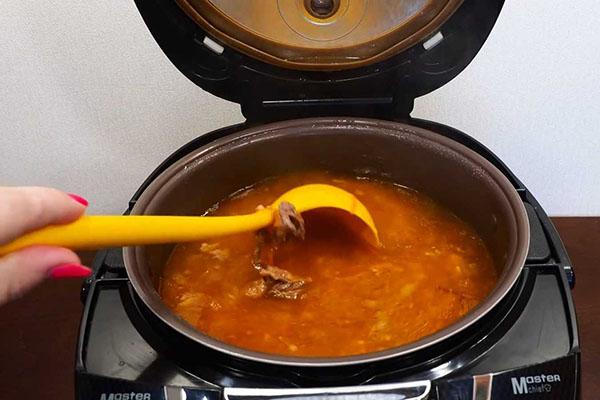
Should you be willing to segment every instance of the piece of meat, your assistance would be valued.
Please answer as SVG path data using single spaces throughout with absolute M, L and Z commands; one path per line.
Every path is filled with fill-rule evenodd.
M 306 285 L 311 282 L 311 278 L 304 278 L 296 276 L 288 271 L 271 265 L 259 263 L 254 263 L 254 267 L 258 269 L 259 273 L 263 279 L 252 282 L 246 290 L 246 295 L 253 298 L 257 298 L 265 296 L 269 296 L 277 298 L 290 299 L 294 299 L 302 298 L 304 294 Z
M 311 281 L 310 278 L 297 277 L 288 271 L 274 266 L 268 265 L 259 271 L 267 287 L 266 294 L 276 298 L 295 299 L 301 298 L 304 293 L 305 285 Z
M 257 232 L 257 245 L 255 249 L 252 263 L 263 279 L 252 282 L 246 291 L 246 295 L 253 298 L 265 296 L 287 299 L 297 299 L 303 296 L 306 284 L 310 282 L 310 278 L 297 277 L 288 271 L 274 266 L 274 255 L 277 248 L 285 243 L 290 237 L 304 239 L 305 232 L 303 219 L 290 203 L 282 202 L 279 207 L 279 217 L 272 228 L 263 229 Z
M 293 282 L 302 281 L 304 278 L 297 277 L 288 271 L 271 265 L 267 265 L 259 270 L 259 274 L 263 277 L 268 277 L 275 281 L 288 282 Z
M 301 280 L 303 281 L 289 282 L 275 282 L 267 292 L 267 295 L 277 298 L 292 300 L 295 300 L 303 298 L 305 294 L 305 286 L 308 281 Z
M 296 212 L 295 208 L 291 203 L 285 202 L 281 202 L 279 206 L 279 218 L 275 222 L 276 237 L 280 240 L 284 241 L 290 236 L 304 240 L 305 232 L 304 221 L 300 213 Z

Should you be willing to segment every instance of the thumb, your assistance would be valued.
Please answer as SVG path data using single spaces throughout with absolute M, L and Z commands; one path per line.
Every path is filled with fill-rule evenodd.
M 33 246 L 10 254 L 4 257 L 0 258 L 0 305 L 6 303 L 19 297 L 44 280 L 52 275 L 59 277 L 73 276 L 88 276 L 91 272 L 90 268 L 80 266 L 80 259 L 73 251 L 59 247 L 37 246 Z M 66 268 L 70 270 L 70 274 L 61 273 Z M 53 272 L 60 272 L 54 275 Z

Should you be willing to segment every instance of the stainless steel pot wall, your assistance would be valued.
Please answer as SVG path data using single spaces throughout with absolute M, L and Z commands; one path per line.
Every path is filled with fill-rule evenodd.
M 176 331 L 201 344 L 238 357 L 275 364 L 306 366 L 334 366 L 376 361 L 417 351 L 454 335 L 489 313 L 511 288 L 517 279 L 525 261 L 529 243 L 529 227 L 523 203 L 509 181 L 489 162 L 461 144 L 426 130 L 395 122 L 361 119 L 330 119 L 324 118 L 287 121 L 248 129 L 226 137 L 201 148 L 181 159 L 153 181 L 140 197 L 133 209 L 133 214 L 201 214 L 209 207 L 236 191 L 267 178 L 295 171 L 319 169 L 358 176 L 371 177 L 401 184 L 428 194 L 474 226 L 486 243 L 494 258 L 500 276 L 497 286 L 486 299 L 462 319 L 435 334 L 409 344 L 384 351 L 355 356 L 330 358 L 287 357 L 250 351 L 223 343 L 200 332 L 172 312 L 162 301 L 154 287 L 173 246 L 152 246 L 125 248 L 124 253 L 126 269 L 136 292 L 149 309 Z

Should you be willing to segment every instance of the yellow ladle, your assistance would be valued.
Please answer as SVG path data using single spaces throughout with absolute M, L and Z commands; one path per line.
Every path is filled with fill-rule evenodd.
M 187 242 L 231 234 L 258 230 L 274 223 L 280 202 L 290 202 L 299 213 L 320 208 L 333 208 L 345 211 L 361 220 L 368 229 L 366 239 L 374 245 L 379 245 L 378 233 L 370 214 L 364 205 L 352 194 L 334 186 L 322 184 L 310 184 L 297 187 L 286 192 L 270 206 L 250 214 L 236 216 L 84 216 L 69 224 L 50 226 L 27 234 L 7 244 L 0 247 L 0 256 L 33 245 L 50 245 L 66 247 L 76 250 L 139 245 Z

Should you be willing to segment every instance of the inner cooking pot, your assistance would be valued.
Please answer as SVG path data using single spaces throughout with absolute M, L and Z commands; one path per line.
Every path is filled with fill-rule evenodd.
M 491 311 L 513 286 L 524 264 L 529 244 L 529 227 L 524 205 L 513 187 L 501 172 L 481 156 L 457 142 L 430 131 L 401 123 L 377 120 L 342 118 L 322 118 L 286 121 L 247 129 L 212 142 L 190 153 L 168 168 L 146 188 L 132 210 L 132 214 L 200 215 L 213 205 L 233 193 L 268 178 L 305 170 L 322 170 L 354 176 L 369 177 L 410 187 L 426 194 L 472 225 L 487 245 L 499 274 L 497 285 L 485 299 L 465 316 L 446 328 L 412 343 L 382 351 L 346 357 L 288 357 L 251 351 L 227 344 L 202 333 L 170 310 L 162 301 L 156 289 L 158 278 L 174 245 L 129 247 L 124 250 L 125 265 L 135 291 L 148 308 L 170 327 L 198 343 L 237 357 L 276 364 L 306 366 L 323 366 L 346 365 L 380 360 L 411 353 L 444 340 L 469 326 Z

